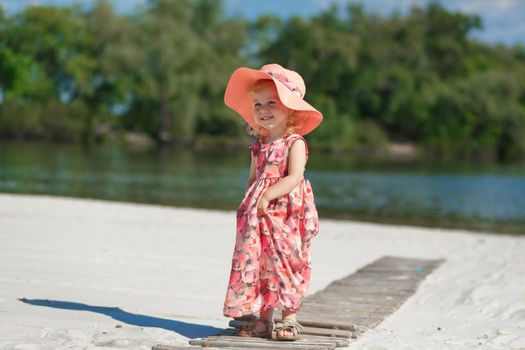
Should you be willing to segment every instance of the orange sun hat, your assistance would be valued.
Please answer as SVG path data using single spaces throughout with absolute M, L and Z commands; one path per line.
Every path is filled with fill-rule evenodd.
M 278 64 L 266 64 L 259 70 L 242 67 L 235 70 L 229 80 L 225 93 L 224 100 L 226 105 L 241 115 L 243 118 L 252 128 L 257 129 L 257 125 L 254 120 L 253 114 L 254 114 L 251 89 L 256 81 L 261 80 L 272 80 L 275 84 L 280 101 L 283 105 L 292 110 L 299 112 L 299 124 L 295 132 L 301 135 L 306 135 L 317 127 L 323 119 L 323 115 L 311 105 L 304 100 L 306 89 L 304 81 L 298 73 L 284 68 Z

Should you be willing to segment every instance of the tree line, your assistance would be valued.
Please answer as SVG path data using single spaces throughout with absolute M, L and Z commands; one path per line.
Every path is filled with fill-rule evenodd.
M 6 140 L 29 140 L 84 143 L 105 142 L 114 134 L 133 132 L 147 135 L 158 143 L 179 145 L 226 144 L 246 141 L 248 137 L 242 119 L 223 105 L 224 88 L 232 71 L 239 66 L 258 67 L 265 63 L 276 62 L 301 73 L 307 83 L 306 100 L 323 112 L 325 119 L 318 129 L 308 136 L 311 146 L 320 150 L 353 153 L 381 152 L 394 142 L 414 144 L 430 157 L 512 160 L 525 158 L 525 48 L 521 46 L 491 45 L 472 39 L 470 33 L 483 28 L 479 17 L 450 11 L 437 4 L 412 8 L 409 13 L 382 16 L 364 11 L 363 7 L 354 5 L 342 9 L 335 6 L 311 18 L 262 16 L 254 20 L 225 16 L 221 0 L 152 0 L 131 15 L 118 14 L 107 0 L 99 0 L 89 9 L 79 7 L 29 6 L 19 13 L 7 15 L 0 7 L 0 138 Z

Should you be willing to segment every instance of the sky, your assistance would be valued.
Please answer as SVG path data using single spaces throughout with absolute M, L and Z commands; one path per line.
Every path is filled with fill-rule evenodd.
M 525 45 L 525 0 L 365 0 L 224 0 L 226 15 L 240 15 L 251 19 L 263 14 L 271 14 L 280 16 L 284 18 L 294 15 L 306 17 L 314 15 L 326 9 L 333 3 L 343 7 L 351 3 L 359 3 L 364 4 L 365 9 L 369 11 L 387 15 L 395 11 L 405 14 L 411 7 L 416 6 L 424 7 L 429 3 L 439 3 L 449 10 L 470 14 L 476 14 L 480 16 L 484 27 L 482 31 L 475 32 L 471 35 L 477 39 L 492 44 L 504 43 L 510 45 L 520 44 Z M 96 0 L 0 0 L 0 5 L 9 13 L 13 13 L 22 9 L 29 4 L 53 5 L 71 5 L 77 3 L 88 5 Z M 146 0 L 110 0 L 120 13 L 130 13 L 148 1 Z

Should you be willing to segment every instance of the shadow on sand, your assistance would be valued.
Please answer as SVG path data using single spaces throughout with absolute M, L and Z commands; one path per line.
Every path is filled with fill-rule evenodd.
M 88 311 L 102 314 L 124 323 L 142 327 L 153 327 L 160 328 L 172 331 L 189 338 L 200 338 L 215 335 L 223 329 L 204 325 L 189 323 L 173 320 L 131 313 L 125 311 L 117 307 L 111 307 L 95 306 L 79 303 L 55 300 L 39 299 L 29 299 L 23 298 L 18 300 L 30 305 L 51 307 L 59 309 L 83 311 Z

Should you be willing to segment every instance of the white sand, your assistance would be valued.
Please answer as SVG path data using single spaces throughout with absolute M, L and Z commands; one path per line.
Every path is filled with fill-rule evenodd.
M 221 313 L 234 239 L 234 213 L 39 196 L 2 195 L 0 199 L 0 349 L 148 349 L 156 343 L 187 345 L 188 336 L 205 335 L 228 325 Z M 417 292 L 397 311 L 376 328 L 365 333 L 349 349 L 525 349 L 525 238 L 419 228 L 322 220 L 320 236 L 313 242 L 313 269 L 310 293 L 320 290 L 335 279 L 343 277 L 384 255 L 425 258 L 445 258 L 446 262 L 423 281 Z M 24 297 L 31 303 L 21 302 Z

